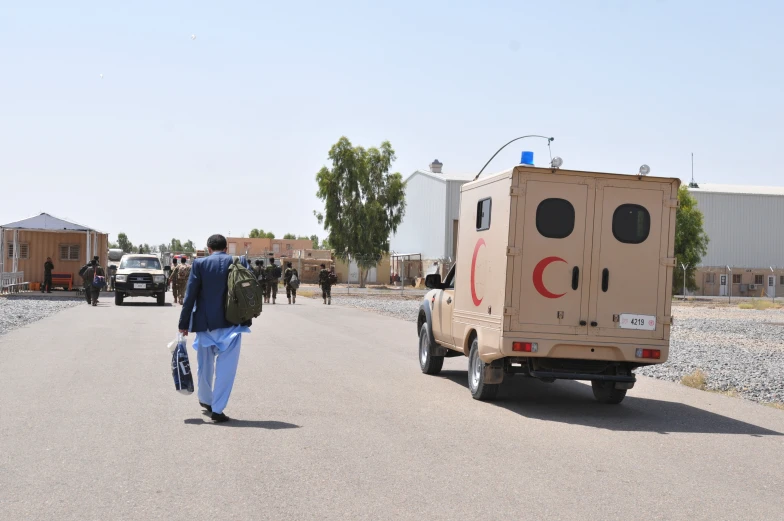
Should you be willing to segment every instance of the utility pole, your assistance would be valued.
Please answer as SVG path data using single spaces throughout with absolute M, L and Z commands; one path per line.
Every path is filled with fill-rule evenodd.
M 686 299 L 686 273 L 687 267 L 684 262 L 683 264 L 682 262 L 683 274 L 683 292 L 682 294 L 684 302 Z
M 729 298 L 728 303 L 732 304 L 731 303 L 732 289 L 733 284 L 732 277 L 732 271 L 731 269 L 727 264 L 726 269 L 728 270 L 729 274 L 729 279 L 728 283 L 729 287 L 729 293 L 728 291 Z

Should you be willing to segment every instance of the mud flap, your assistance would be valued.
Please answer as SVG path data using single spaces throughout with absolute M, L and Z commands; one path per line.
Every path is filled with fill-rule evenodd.
M 504 376 L 504 370 L 503 359 L 499 359 L 490 364 L 486 364 L 483 370 L 483 382 L 486 384 L 498 384 L 502 383 Z
M 632 389 L 634 386 L 635 382 L 616 382 L 614 386 L 615 389 Z

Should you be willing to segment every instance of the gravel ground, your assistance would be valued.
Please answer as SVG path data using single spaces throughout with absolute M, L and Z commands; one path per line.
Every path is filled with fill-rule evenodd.
M 57 313 L 62 310 L 85 303 L 81 300 L 76 300 L 72 299 L 64 300 L 38 299 L 15 298 L 0 298 L 0 335 L 4 334 L 8 332 Z
M 761 402 L 784 402 L 784 310 L 743 310 L 733 307 L 695 307 L 674 305 L 673 312 L 675 322 L 672 328 L 669 359 L 666 363 L 636 370 L 638 374 L 671 381 L 677 381 L 699 369 L 705 373 L 707 386 L 710 390 L 735 392 L 745 398 Z M 333 304 L 358 308 L 410 321 L 415 323 L 420 299 L 414 298 L 333 296 Z

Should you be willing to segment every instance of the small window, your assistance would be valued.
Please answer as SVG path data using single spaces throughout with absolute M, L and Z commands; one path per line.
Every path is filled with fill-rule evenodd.
M 707 273 L 706 276 L 706 284 L 713 284 L 715 281 L 715 274 L 711 273 Z
M 60 251 L 60 261 L 78 261 L 80 258 L 80 245 L 60 245 L 59 249 Z
M 25 243 L 19 243 L 19 259 L 29 259 L 29 244 Z M 11 260 L 14 256 L 14 243 L 12 242 L 7 243 L 8 257 Z
M 489 198 L 478 201 L 477 205 L 476 222 L 476 231 L 486 230 L 490 228 L 491 220 L 491 212 L 492 202 L 490 198 Z
M 627 244 L 639 244 L 645 241 L 648 237 L 650 230 L 650 214 L 644 207 L 634 204 L 625 204 L 618 207 L 613 214 L 612 229 L 614 237 L 620 242 Z
M 568 237 L 573 232 L 575 223 L 575 211 L 573 205 L 567 200 L 556 198 L 549 198 L 542 201 L 538 206 L 536 212 L 536 226 L 539 233 L 544 237 L 556 239 L 562 239 Z
M 742 275 L 740 274 L 733 274 L 732 277 L 732 283 L 735 284 L 741 284 L 741 279 Z
M 755 281 L 754 283 L 758 285 L 762 285 L 764 284 L 763 279 L 763 275 L 755 275 Z
M 784 285 L 784 275 L 783 275 L 781 276 L 780 277 L 780 285 Z

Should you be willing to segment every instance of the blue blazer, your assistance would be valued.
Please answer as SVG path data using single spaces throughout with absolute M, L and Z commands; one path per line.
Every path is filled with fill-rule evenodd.
M 234 257 L 223 252 L 216 252 L 208 257 L 195 259 L 192 265 L 179 321 L 179 329 L 194 332 L 210 331 L 235 326 L 225 320 L 225 304 L 227 293 L 227 280 L 229 268 L 233 261 Z M 251 268 L 243 255 L 239 261 L 247 268 Z

